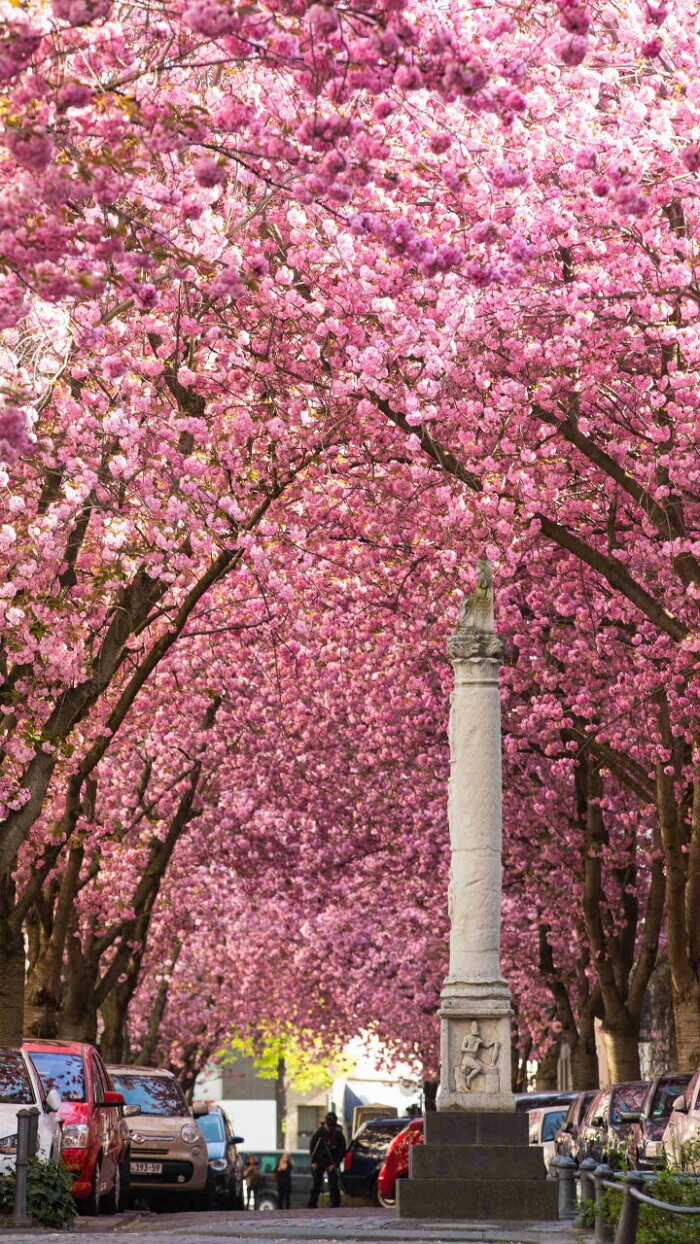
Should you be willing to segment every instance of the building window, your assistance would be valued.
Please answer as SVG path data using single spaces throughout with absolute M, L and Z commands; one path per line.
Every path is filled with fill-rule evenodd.
M 297 1144 L 300 1149 L 307 1146 L 313 1134 L 325 1116 L 325 1108 L 320 1106 L 299 1105 L 297 1109 Z

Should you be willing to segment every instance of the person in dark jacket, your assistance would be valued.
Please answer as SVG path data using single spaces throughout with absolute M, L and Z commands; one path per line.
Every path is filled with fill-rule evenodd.
M 321 1190 L 324 1172 L 327 1173 L 331 1204 L 334 1208 L 340 1206 L 340 1195 L 338 1171 L 346 1152 L 346 1143 L 335 1113 L 330 1111 L 326 1116 L 325 1121 L 314 1133 L 310 1142 L 311 1169 L 313 1182 L 309 1202 L 309 1208 L 316 1208 Z
M 285 1151 L 281 1156 L 276 1168 L 275 1175 L 278 1191 L 278 1206 L 279 1210 L 291 1208 L 291 1190 L 293 1165 L 289 1153 Z

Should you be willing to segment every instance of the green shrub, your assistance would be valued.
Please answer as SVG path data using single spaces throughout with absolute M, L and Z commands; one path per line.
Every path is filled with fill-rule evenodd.
M 53 1164 L 34 1158 L 29 1161 L 27 1176 L 27 1211 L 30 1218 L 38 1225 L 48 1227 L 61 1227 L 70 1225 L 76 1217 L 76 1207 L 71 1193 L 72 1177 L 63 1165 L 57 1168 Z M 12 1213 L 14 1206 L 15 1172 L 0 1177 L 0 1213 Z
M 700 1214 L 687 1216 L 667 1212 L 642 1204 L 640 1208 L 639 1223 L 637 1233 L 637 1244 L 697 1244 L 700 1239 Z M 682 1169 L 661 1169 L 653 1181 L 649 1181 L 645 1190 L 647 1194 L 670 1204 L 700 1207 L 700 1178 L 694 1178 Z M 614 1232 L 620 1216 L 622 1197 L 620 1193 L 609 1190 L 602 1195 L 605 1220 Z M 583 1209 L 577 1221 L 580 1225 L 592 1229 L 595 1220 L 594 1205 L 591 1201 Z

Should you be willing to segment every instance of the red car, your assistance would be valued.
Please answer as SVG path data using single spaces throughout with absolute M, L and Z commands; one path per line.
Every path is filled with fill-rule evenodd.
M 396 1180 L 407 1177 L 409 1172 L 409 1151 L 411 1146 L 424 1143 L 422 1117 L 413 1120 L 390 1143 L 382 1166 L 379 1172 L 377 1183 L 377 1191 L 380 1204 L 388 1208 L 394 1206 L 396 1201 Z
M 66 1168 L 75 1175 L 72 1192 L 81 1213 L 96 1216 L 102 1209 L 108 1213 L 116 1213 L 127 1206 L 129 1198 L 129 1165 L 128 1134 L 123 1119 L 124 1097 L 113 1090 L 111 1079 L 97 1050 L 91 1045 L 78 1041 L 26 1040 L 23 1045 L 42 1082 L 45 1092 L 55 1088 L 61 1096 L 60 1113 L 63 1123 L 63 1158 Z

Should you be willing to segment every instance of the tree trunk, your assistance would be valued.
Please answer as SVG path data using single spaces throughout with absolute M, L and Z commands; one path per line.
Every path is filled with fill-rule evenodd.
M 25 1026 L 27 1036 L 45 1039 L 57 1038 L 59 1028 L 60 1001 L 54 988 L 54 975 L 42 958 L 37 964 L 30 966 L 27 976 L 25 994 Z
M 284 1149 L 286 1141 L 287 1117 L 286 1068 L 285 1060 L 282 1055 L 278 1061 L 277 1074 L 275 1088 L 277 1123 L 277 1138 L 276 1142 L 279 1149 Z
M 700 982 L 691 979 L 683 989 L 673 987 L 673 1008 L 679 1071 L 693 1073 L 700 1065 Z
M 592 1013 L 589 1024 L 584 1024 L 583 1019 L 579 1022 L 579 1033 L 577 1041 L 571 1051 L 571 1068 L 573 1088 L 580 1091 L 599 1087 L 599 1070 Z
M 127 1061 L 128 1040 L 127 1035 L 127 1017 L 128 1005 L 133 992 L 126 989 L 120 984 L 105 999 L 100 1009 L 104 1024 L 104 1028 L 100 1043 L 100 1051 L 105 1063 L 122 1063 Z
M 24 1034 L 25 948 L 21 930 L 17 930 L 12 922 L 2 919 L 0 923 L 0 1046 L 21 1046 Z
M 539 1092 L 546 1091 L 555 1091 L 557 1087 L 557 1069 L 559 1053 L 559 1044 L 557 1043 L 548 1050 L 544 1057 L 538 1060 L 535 1085 L 535 1091 Z
M 609 1026 L 604 1020 L 603 1027 L 603 1036 L 608 1058 L 611 1083 L 621 1083 L 641 1080 L 638 1038 L 638 1025 L 631 1023 L 623 1028 Z

